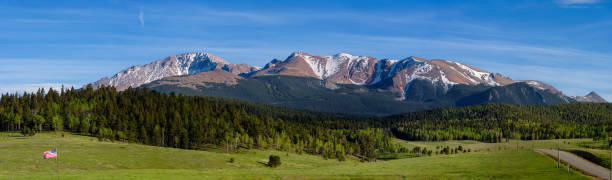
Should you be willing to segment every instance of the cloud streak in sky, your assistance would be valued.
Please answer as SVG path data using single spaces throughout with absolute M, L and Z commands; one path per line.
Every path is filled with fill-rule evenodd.
M 44 83 L 63 83 L 81 85 L 115 73 L 132 65 L 144 64 L 174 54 L 193 51 L 206 51 L 224 58 L 233 63 L 244 63 L 261 66 L 275 58 L 283 58 L 293 51 L 303 51 L 320 55 L 327 55 L 343 52 L 380 58 L 404 58 L 411 55 L 427 58 L 439 58 L 457 61 L 520 79 L 535 79 L 549 82 L 570 95 L 583 95 L 592 89 L 609 99 L 612 95 L 611 76 L 598 76 L 598 74 L 609 75 L 607 68 L 612 66 L 608 33 L 612 27 L 609 8 L 610 0 L 550 0 L 529 4 L 488 1 L 480 3 L 446 3 L 400 2 L 389 3 L 373 2 L 360 7 L 361 3 L 330 1 L 321 6 L 316 3 L 212 3 L 143 3 L 123 2 L 112 4 L 96 1 L 89 1 L 68 7 L 59 5 L 50 7 L 25 2 L 20 6 L 3 8 L 0 4 L 0 48 L 0 86 L 23 86 Z M 506 7 L 508 4 L 513 8 L 501 9 L 490 7 Z M 147 23 L 144 16 L 145 9 L 147 14 Z M 534 71 L 525 74 L 520 71 Z M 492 65 L 493 61 L 502 65 Z
M 593 66 L 612 65 L 609 59 L 612 59 L 612 54 L 601 53 L 597 52 L 587 51 L 577 49 L 540 46 L 520 44 L 511 42 L 467 39 L 433 39 L 406 37 L 372 36 L 341 34 L 338 36 L 344 36 L 350 38 L 356 38 L 371 42 L 376 42 L 382 45 L 395 46 L 409 46 L 414 45 L 440 48 L 461 50 L 482 51 L 512 53 L 525 58 L 537 60 L 538 58 L 547 57 L 539 60 L 549 65 L 556 61 L 563 62 L 567 62 L 566 60 L 585 58 L 592 59 L 593 61 L 575 62 L 574 60 L 573 65 L 580 64 Z
M 145 26 L 144 16 L 144 12 L 142 9 L 139 13 L 138 19 L 139 17 L 140 26 L 143 27 Z
M 80 86 L 78 86 L 70 84 L 47 83 L 41 83 L 37 84 L 26 84 L 8 85 L 4 85 L 0 86 L 0 92 L 1 94 L 10 93 L 8 94 L 18 93 L 20 94 L 24 92 L 29 92 L 27 93 L 36 92 L 39 88 L 44 88 L 45 90 L 46 91 L 52 88 L 57 91 L 61 90 L 62 86 L 66 89 L 71 89 L 69 88 L 74 87 L 76 89 L 80 88 Z
M 601 3 L 601 0 L 557 0 L 557 3 L 565 5 L 577 5 L 592 4 L 596 4 Z
M 556 0 L 556 3 L 559 7 L 564 8 L 584 8 L 595 7 L 604 2 L 601 0 Z

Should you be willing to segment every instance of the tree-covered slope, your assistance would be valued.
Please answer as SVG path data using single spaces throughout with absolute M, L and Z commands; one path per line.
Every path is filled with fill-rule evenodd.
M 164 85 L 159 81 L 154 82 L 143 86 L 144 87 L 167 93 L 173 92 L 188 95 L 225 97 L 284 107 L 288 107 L 326 112 L 332 112 L 358 114 L 393 114 L 435 107 L 436 103 L 425 103 L 395 100 L 396 98 L 391 92 L 384 92 L 357 85 L 338 85 L 336 89 L 328 88 L 323 81 L 317 79 L 292 76 L 262 76 L 238 80 L 238 84 L 234 85 L 229 85 L 218 83 L 206 83 L 206 86 L 198 86 L 197 89 L 177 86 Z
M 475 140 L 491 142 L 499 142 L 505 139 L 527 139 L 578 138 L 607 137 L 612 130 L 612 103 L 573 103 L 544 106 L 530 105 L 532 106 L 504 104 L 489 104 L 473 106 L 441 108 L 386 117 L 381 126 L 390 128 L 397 137 L 409 140 L 432 140 L 436 141 L 453 139 L 458 140 Z
M 14 95 L 4 94 L 0 100 L 0 130 L 7 131 L 37 132 L 61 130 L 107 139 L 140 143 L 149 145 L 190 149 L 201 149 L 219 148 L 229 150 L 257 148 L 320 154 L 327 158 L 335 158 L 344 159 L 346 155 L 356 156 L 371 161 L 378 152 L 390 151 L 392 147 L 389 141 L 389 135 L 381 130 L 364 127 L 359 123 L 345 123 L 341 126 L 336 125 L 343 119 L 335 119 L 331 123 L 328 116 L 320 116 L 306 112 L 280 110 L 277 114 L 275 110 L 265 111 L 273 107 L 262 105 L 236 102 L 219 98 L 209 98 L 160 93 L 146 89 L 128 89 L 118 93 L 114 88 L 102 87 L 95 90 L 90 86 L 82 90 L 70 90 L 59 92 L 51 90 L 46 93 L 42 90 L 32 94 Z
M 396 114 L 449 106 L 466 106 L 496 102 L 513 104 L 542 105 L 565 103 L 560 96 L 534 88 L 523 83 L 517 83 L 504 86 L 466 85 L 460 84 L 446 88 L 441 84 L 419 79 L 413 81 L 406 87 L 405 100 L 391 92 L 379 88 L 384 84 L 376 86 L 368 86 L 329 84 L 318 79 L 292 76 L 261 76 L 249 78 L 238 79 L 236 84 L 231 84 L 204 82 L 194 87 L 185 87 L 168 83 L 166 78 L 141 86 L 165 93 L 173 92 L 187 95 L 225 97 L 278 106 L 326 112 L 369 115 L 385 115 Z

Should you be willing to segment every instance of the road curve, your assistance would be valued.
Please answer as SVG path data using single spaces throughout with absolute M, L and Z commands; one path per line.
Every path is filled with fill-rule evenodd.
M 593 175 L 599 178 L 609 180 L 610 178 L 610 170 L 602 167 L 589 161 L 568 152 L 562 151 L 560 151 L 559 154 L 561 158 L 562 161 L 569 163 L 572 167 L 580 169 L 585 172 L 586 172 L 591 175 Z M 536 150 L 547 154 L 555 158 L 557 158 L 557 150 L 545 149 L 538 149 Z

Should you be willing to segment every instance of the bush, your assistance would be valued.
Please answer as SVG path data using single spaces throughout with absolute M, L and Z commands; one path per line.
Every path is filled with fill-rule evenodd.
M 26 127 L 21 130 L 21 134 L 24 136 L 33 136 L 35 135 L 35 131 L 28 127 Z
M 268 166 L 275 168 L 281 165 L 281 161 L 279 156 L 271 155 L 269 158 Z
M 338 161 L 345 161 L 346 159 L 344 155 L 340 155 L 339 157 L 338 155 Z

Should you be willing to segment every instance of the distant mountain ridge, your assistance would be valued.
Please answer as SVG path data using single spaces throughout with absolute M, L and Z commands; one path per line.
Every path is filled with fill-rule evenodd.
M 512 84 L 514 81 L 499 74 L 494 74 L 480 69 L 456 62 L 441 60 L 428 60 L 416 57 L 411 57 L 400 60 L 386 59 L 380 60 L 376 58 L 365 56 L 357 56 L 346 53 L 341 53 L 331 56 L 318 56 L 300 52 L 296 52 L 291 54 L 286 60 L 282 61 L 276 60 L 268 64 L 265 68 L 253 73 L 253 76 L 276 75 L 287 75 L 317 78 L 333 84 L 347 84 L 362 85 L 389 90 L 405 98 L 406 87 L 414 80 L 419 79 L 426 79 L 438 84 L 445 89 L 456 84 L 461 84 L 474 85 L 484 83 L 492 86 Z
M 314 83 L 308 78 L 320 81 L 318 86 L 305 86 L 301 88 L 314 88 L 313 91 L 325 91 L 326 97 L 334 96 L 334 90 L 356 86 L 356 90 L 371 93 L 382 93 L 398 101 L 409 101 L 418 104 L 427 101 L 436 102 L 442 106 L 466 105 L 493 102 L 517 104 L 553 104 L 575 102 L 606 102 L 594 92 L 586 96 L 568 97 L 552 86 L 536 80 L 516 81 L 497 73 L 493 73 L 468 65 L 453 61 L 434 59 L 429 60 L 412 56 L 401 60 L 389 59 L 379 59 L 367 56 L 358 56 L 346 53 L 340 53 L 329 56 L 319 56 L 301 52 L 294 52 L 284 60 L 274 59 L 262 67 L 251 66 L 246 64 L 232 64 L 221 58 L 209 53 L 200 52 L 174 55 L 142 66 L 134 66 L 120 72 L 109 78 L 103 78 L 91 84 L 95 87 L 106 86 L 114 86 L 120 91 L 133 87 L 145 87 L 170 92 L 182 87 L 183 93 L 187 87 L 190 95 L 218 95 L 233 98 L 240 97 L 247 100 L 258 99 L 245 96 L 243 91 L 235 91 L 242 94 L 229 94 L 225 92 L 213 93 L 213 88 L 222 89 L 226 87 L 254 88 L 239 83 L 249 83 L 260 90 L 267 89 L 268 94 L 258 94 L 262 96 L 278 98 L 276 93 L 292 94 L 292 92 L 275 92 L 271 85 L 262 80 L 274 81 L 274 79 L 260 77 L 300 77 L 292 80 Z M 292 101 L 291 96 L 278 99 L 280 101 Z M 294 91 L 291 87 L 287 87 L 286 91 Z M 319 85 L 331 91 L 320 89 Z M 259 77 L 258 81 L 248 80 Z M 285 80 L 274 83 L 287 83 Z M 430 107 L 436 107 L 435 103 Z M 475 99 L 464 99 L 470 97 Z M 276 102 L 266 102 L 272 104 Z
M 262 68 L 243 64 L 233 64 L 213 54 L 199 52 L 201 53 L 186 53 L 172 56 L 141 66 L 134 66 L 120 72 L 109 78 L 103 78 L 93 83 L 94 87 L 105 86 L 114 86 L 120 91 L 130 87 L 134 87 L 167 77 L 197 74 L 201 72 L 216 70 L 224 70 L 243 77 L 254 77 L 270 75 L 284 75 L 316 78 L 334 84 L 350 84 L 370 86 L 374 86 L 389 90 L 402 96 L 406 85 L 416 79 L 425 79 L 435 82 L 440 82 L 444 88 L 457 84 L 463 84 L 474 85 L 484 83 L 492 86 L 512 84 L 514 81 L 499 74 L 495 74 L 467 65 L 456 62 L 441 60 L 428 60 L 416 57 L 410 57 L 402 60 L 384 59 L 380 60 L 376 58 L 364 56 L 357 56 L 346 53 L 341 53 L 331 56 L 318 56 L 300 52 L 293 53 L 284 60 L 275 59 Z
M 572 98 L 579 102 L 589 102 L 602 103 L 606 103 L 607 101 L 596 93 L 597 92 L 591 92 L 585 96 L 572 96 Z
M 142 66 L 138 65 L 121 71 L 110 78 L 103 78 L 91 84 L 95 87 L 106 86 L 114 86 L 117 90 L 122 91 L 130 87 L 138 87 L 144 84 L 167 77 L 197 74 L 201 72 L 205 72 L 217 69 L 222 69 L 234 74 L 238 74 L 249 73 L 260 68 L 244 64 L 232 64 L 225 60 L 217 56 L 207 53 L 199 52 L 197 53 L 186 53 L 177 55 L 173 55 L 165 58 Z

